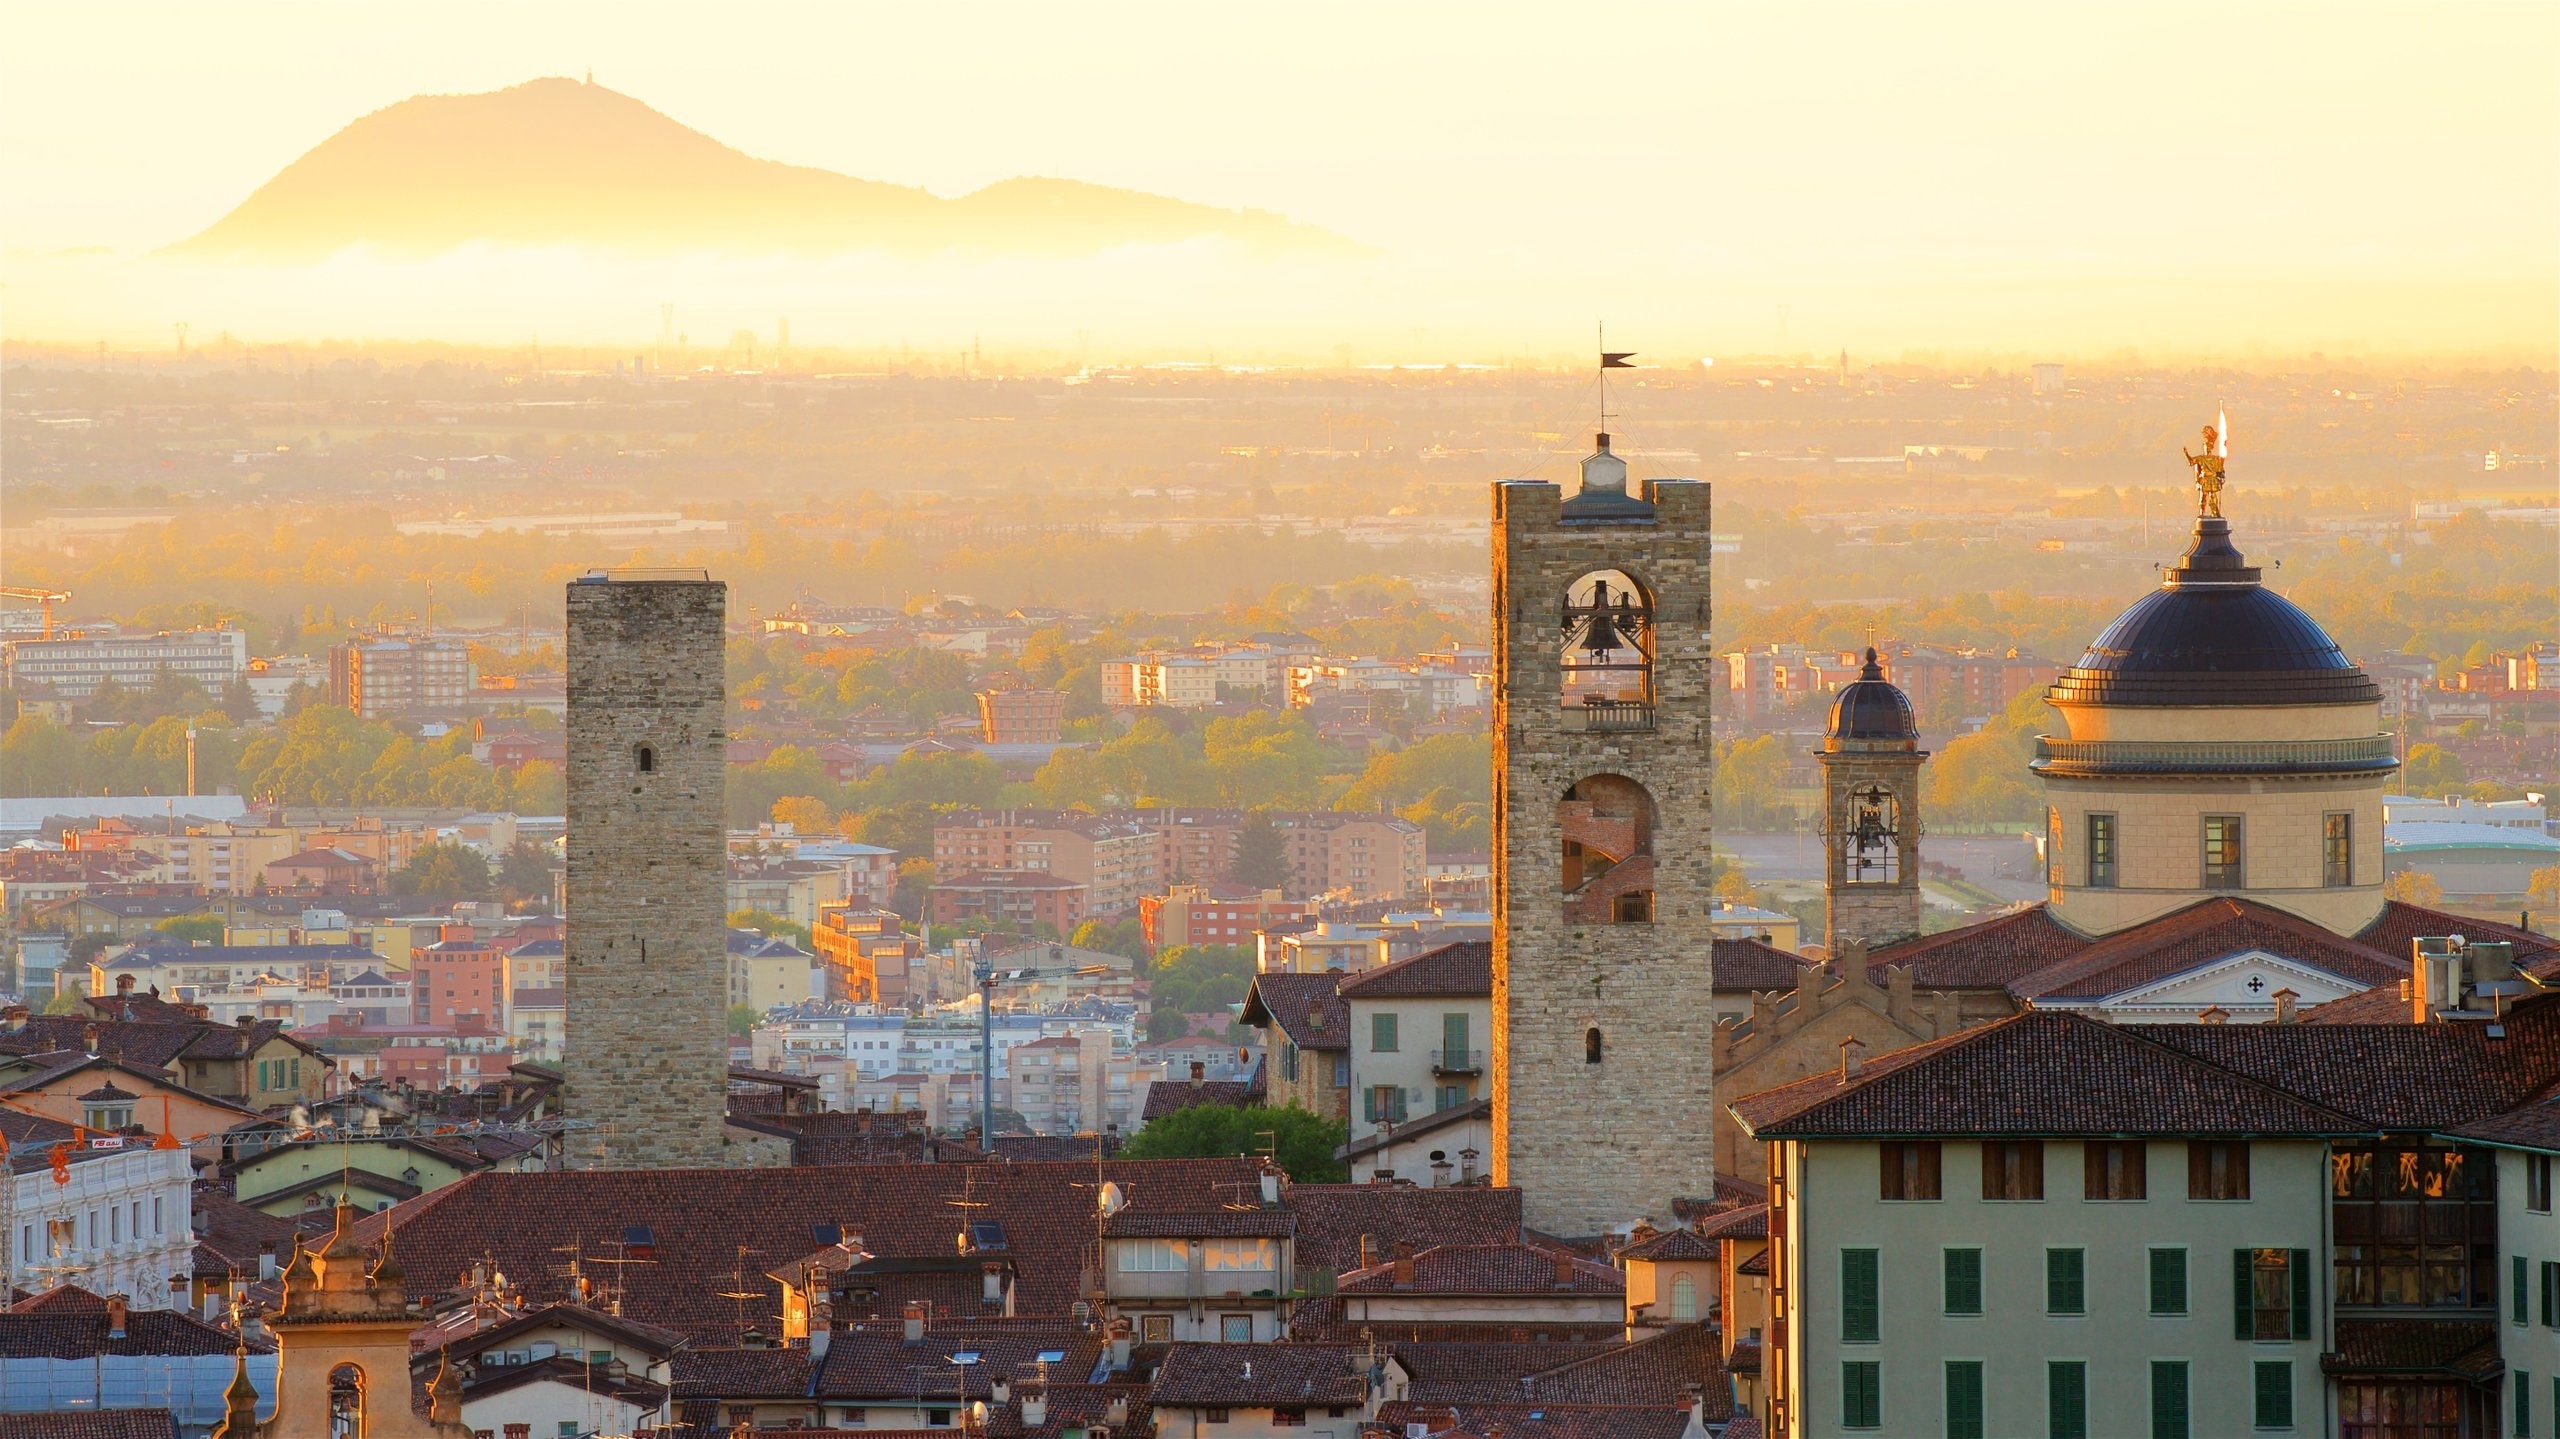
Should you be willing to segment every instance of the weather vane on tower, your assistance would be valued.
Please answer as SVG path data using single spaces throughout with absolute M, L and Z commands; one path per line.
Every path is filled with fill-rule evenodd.
M 2198 493 L 2198 516 L 2218 518 L 2222 516 L 2220 497 L 2225 483 L 2225 465 L 2228 453 L 2227 416 L 2222 406 L 2217 406 L 2217 424 L 2205 426 L 2202 435 L 2205 448 L 2202 455 L 2181 451 L 2193 470 Z

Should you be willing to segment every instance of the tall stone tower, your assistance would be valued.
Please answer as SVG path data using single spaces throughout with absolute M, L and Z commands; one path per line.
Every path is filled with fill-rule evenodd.
M 1570 499 L 1552 482 L 1506 481 L 1494 486 L 1494 851 L 1493 1181 L 1522 1187 L 1527 1222 L 1552 1234 L 1587 1236 L 1639 1218 L 1670 1222 L 1674 1199 L 1712 1194 L 1710 1018 L 1710 492 L 1701 481 L 1651 480 L 1637 498 L 1604 432 Z
M 1824 777 L 1825 907 L 1827 942 L 1834 954 L 1851 940 L 1875 947 L 1919 932 L 1921 927 L 1919 771 L 1927 752 L 1920 750 L 1913 710 L 1905 693 L 1885 679 L 1876 649 L 1868 647 L 1860 677 L 1837 692 L 1819 759 Z
M 597 1127 L 572 1138 L 570 1153 L 615 1168 L 706 1167 L 723 1164 L 726 1084 L 726 863 L 723 804 L 725 751 L 724 584 L 704 578 L 624 578 L 599 571 L 567 585 L 567 1025 L 563 1055 L 568 1113 Z

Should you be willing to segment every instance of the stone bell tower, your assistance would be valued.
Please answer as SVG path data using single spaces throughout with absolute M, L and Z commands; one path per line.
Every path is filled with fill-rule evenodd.
M 1526 1222 L 1549 1233 L 1583 1237 L 1638 1219 L 1672 1223 L 1674 1200 L 1712 1194 L 1710 1018 L 1710 491 L 1702 481 L 1661 478 L 1630 494 L 1626 467 L 1603 432 L 1570 499 L 1549 481 L 1505 481 L 1494 486 L 1494 807 L 1493 1182 L 1522 1188 Z
M 1876 649 L 1868 647 L 1860 677 L 1838 691 L 1819 758 L 1824 780 L 1825 907 L 1826 941 L 1833 953 L 1852 940 L 1874 947 L 1921 931 L 1919 771 L 1927 752 L 1920 750 L 1912 706 L 1904 692 L 1885 678 Z

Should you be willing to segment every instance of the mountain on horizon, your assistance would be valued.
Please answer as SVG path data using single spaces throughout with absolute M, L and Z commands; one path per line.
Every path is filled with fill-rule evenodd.
M 302 262 L 358 245 L 397 255 L 427 256 L 478 243 L 513 246 L 569 245 L 637 253 L 833 254 L 870 250 L 1059 256 L 1089 254 L 1116 246 L 1219 237 L 1268 253 L 1361 253 L 1363 246 L 1261 210 L 1230 211 L 1145 193 L 1057 179 L 1016 177 L 951 200 L 923 190 L 751 157 L 671 119 L 631 97 L 579 80 L 544 77 L 494 93 L 416 96 L 356 120 L 289 165 L 211 227 L 172 248 L 183 255 Z

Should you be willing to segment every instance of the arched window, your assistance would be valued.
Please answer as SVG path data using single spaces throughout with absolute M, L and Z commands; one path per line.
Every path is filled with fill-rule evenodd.
M 1585 1064 L 1596 1065 L 1602 1061 L 1603 1045 L 1602 1031 L 1595 1026 L 1586 1029 L 1585 1040 Z
M 1583 728 L 1596 730 L 1650 731 L 1653 727 L 1654 616 L 1652 602 L 1643 587 L 1622 571 L 1610 570 L 1583 575 L 1568 587 L 1560 615 L 1560 700 L 1565 709 L 1581 714 Z
M 1846 796 L 1846 808 L 1839 818 L 1841 877 L 1846 884 L 1896 884 L 1901 878 L 1900 802 L 1892 790 L 1871 782 L 1854 787 Z
M 1692 1321 L 1698 1317 L 1697 1288 L 1693 1279 L 1687 1273 L 1674 1276 L 1670 1286 L 1670 1317 L 1676 1321 Z
M 364 1439 L 366 1432 L 366 1378 L 362 1369 L 351 1362 L 332 1367 L 328 1380 L 330 1422 L 329 1439 Z
M 636 769 L 641 773 L 654 773 L 655 755 L 653 746 L 643 744 L 636 747 L 635 754 Z
M 1593 924 L 1650 923 L 1654 918 L 1652 827 L 1655 807 L 1646 788 L 1619 774 L 1589 776 L 1568 788 L 1557 809 L 1560 841 L 1560 879 L 1567 921 Z

